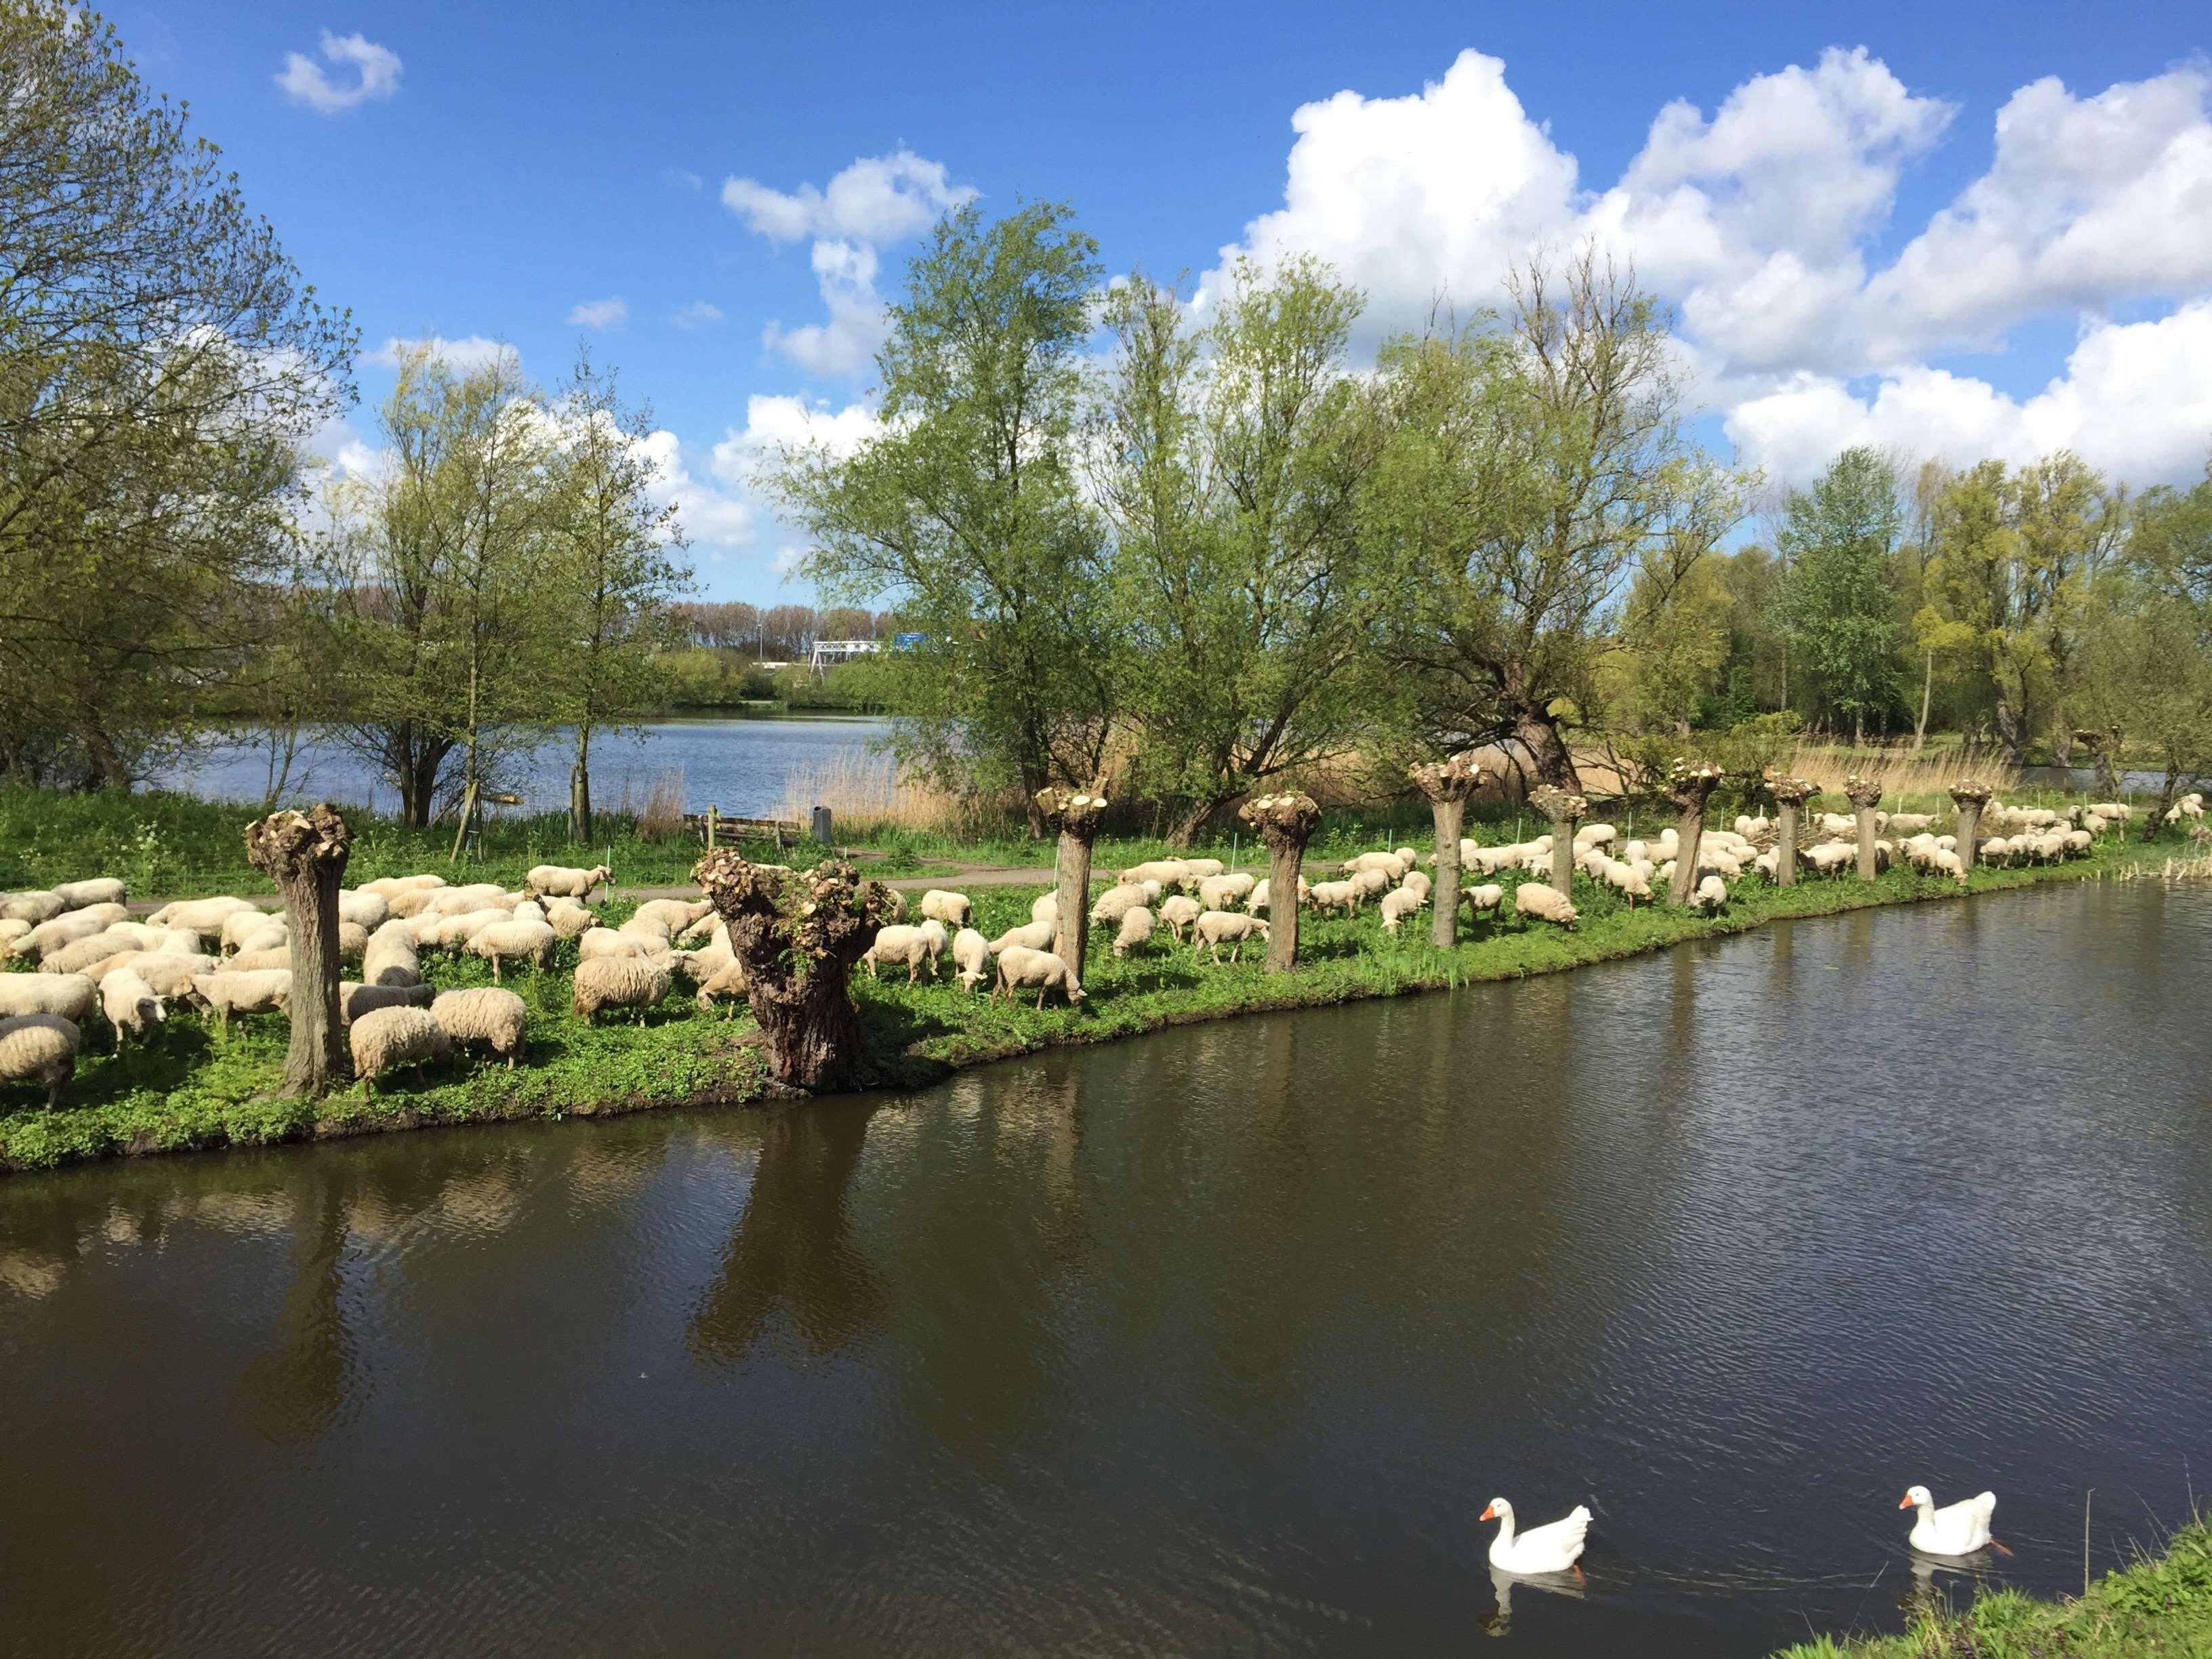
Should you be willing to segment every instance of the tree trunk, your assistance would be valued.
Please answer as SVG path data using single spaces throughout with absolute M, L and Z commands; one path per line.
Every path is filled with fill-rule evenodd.
M 747 967 L 749 1006 L 764 1038 L 770 1075 L 786 1085 L 814 1092 L 860 1085 L 866 1042 L 858 1007 L 842 974 L 811 972 L 779 984 L 766 984 Z
M 1916 725 L 1911 752 L 1917 754 L 1923 748 L 1932 696 L 1933 650 L 1925 653 L 1923 696 Z
M 1539 781 L 1577 794 L 1583 792 L 1570 751 L 1549 713 L 1525 708 L 1515 714 L 1513 734 L 1528 751 L 1532 765 Z
M 1674 873 L 1669 884 L 1669 901 L 1677 904 L 1686 902 L 1694 887 L 1697 877 L 1697 863 L 1702 836 L 1705 802 L 1701 799 L 1694 806 L 1683 805 L 1676 821 L 1678 848 Z
M 1855 809 L 1856 836 L 1856 872 L 1859 879 L 1869 882 L 1876 878 L 1878 832 L 1875 819 L 1881 792 L 1847 788 L 1847 794 Z
M 1998 736 L 2007 763 L 2015 767 L 2023 763 L 2025 733 L 2022 712 L 2001 689 L 1997 696 L 1995 712 Z
M 1265 970 L 1272 974 L 1289 971 L 1296 966 L 1301 910 L 1298 886 L 1301 875 L 1304 844 L 1270 846 L 1268 934 Z
M 1785 887 L 1794 884 L 1796 874 L 1800 802 L 1784 799 L 1778 803 L 1778 825 L 1776 882 L 1778 886 Z
M 248 861 L 270 876 L 283 896 L 289 921 L 292 988 L 289 1001 L 290 1038 L 285 1064 L 285 1092 L 319 1097 L 350 1074 L 348 1054 L 337 1007 L 340 969 L 337 892 L 349 854 L 350 832 L 342 817 L 325 802 L 307 815 L 291 810 L 274 813 L 246 827 L 246 842 Z
M 1083 981 L 1088 939 L 1091 849 L 1090 840 L 1063 828 L 1058 841 L 1055 867 L 1056 920 L 1054 951 L 1068 967 L 1079 984 Z
M 1957 803 L 1957 820 L 1954 835 L 1956 854 L 1964 869 L 1972 870 L 1976 860 L 1975 848 L 1983 803 L 1978 800 L 1968 800 Z
M 1853 745 L 1855 749 L 1864 746 L 1864 712 L 1863 707 L 1854 706 L 1854 729 Z
M 1431 942 L 1439 950 L 1455 948 L 1462 880 L 1460 846 L 1465 816 L 1465 799 L 1438 799 L 1431 800 L 1436 836 L 1436 859 L 1431 901 L 1432 908 Z

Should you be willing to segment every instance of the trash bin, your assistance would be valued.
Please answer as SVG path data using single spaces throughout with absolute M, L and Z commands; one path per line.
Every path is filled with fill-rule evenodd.
M 832 822 L 832 811 L 826 806 L 817 805 L 811 809 L 811 833 L 813 840 L 825 846 L 830 845 L 833 840 Z

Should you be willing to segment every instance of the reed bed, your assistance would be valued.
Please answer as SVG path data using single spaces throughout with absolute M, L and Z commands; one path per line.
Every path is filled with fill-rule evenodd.
M 1964 780 L 1979 782 L 2002 794 L 2016 793 L 2021 787 L 2021 772 L 1994 754 L 1970 750 L 1942 751 L 1855 748 L 1802 740 L 1778 769 L 1819 782 L 1829 792 L 1839 792 L 1844 776 L 1853 774 L 1880 784 L 1887 799 L 1913 797 L 1943 798 L 1952 784 Z
M 781 817 L 804 823 L 815 806 L 830 807 L 840 838 L 863 838 L 894 835 L 913 836 L 955 835 L 966 827 L 977 812 L 961 797 L 902 770 L 891 756 L 841 750 L 822 758 L 794 766 L 787 779 Z

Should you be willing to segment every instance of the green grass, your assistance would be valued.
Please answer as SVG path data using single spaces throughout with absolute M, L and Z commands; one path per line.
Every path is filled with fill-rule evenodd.
M 2198 1520 L 2172 1537 L 2164 1553 L 2108 1573 L 2077 1600 L 2042 1601 L 2008 1589 L 1983 1595 L 1963 1613 L 1934 1606 L 1922 1611 L 1903 1635 L 1837 1639 L 1825 1638 L 1789 1648 L 1778 1659 L 2204 1659 L 2212 1654 L 2212 1527 Z

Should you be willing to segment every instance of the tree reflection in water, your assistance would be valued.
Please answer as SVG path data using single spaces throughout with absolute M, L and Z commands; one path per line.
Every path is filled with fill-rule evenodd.
M 848 1237 L 848 1192 L 866 1144 L 873 1105 L 831 1100 L 805 1102 L 771 1116 L 764 1131 L 749 1198 L 717 1273 L 690 1318 L 686 1338 L 692 1354 L 704 1361 L 730 1364 L 743 1360 L 781 1305 L 793 1333 L 815 1354 L 834 1352 L 884 1318 L 887 1300 L 866 1259 Z
M 295 1279 L 285 1294 L 272 1344 L 250 1360 L 234 1395 L 234 1411 L 244 1424 L 270 1441 L 291 1443 L 312 1441 L 337 1426 L 360 1407 L 361 1391 L 349 1386 L 356 1368 L 357 1346 L 344 1310 L 344 1261 L 349 1243 L 349 1196 L 344 1182 L 304 1182 L 295 1189 L 296 1213 L 292 1230 L 296 1254 Z

